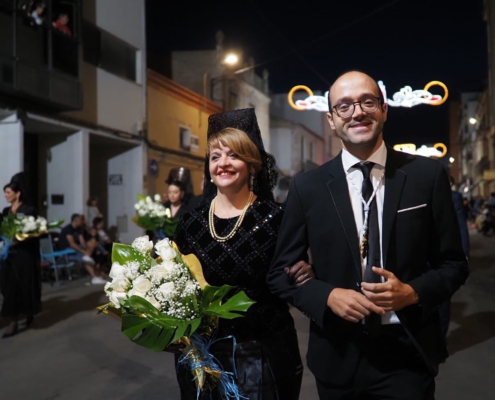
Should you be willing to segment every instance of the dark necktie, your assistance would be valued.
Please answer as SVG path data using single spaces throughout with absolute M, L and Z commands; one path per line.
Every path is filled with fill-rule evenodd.
M 373 266 L 377 267 L 381 267 L 380 236 L 378 218 L 378 213 L 375 195 L 369 207 L 367 247 L 366 252 L 367 260 L 363 278 L 363 282 L 377 283 L 381 282 L 380 276 L 371 271 Z M 367 203 L 371 197 L 374 190 L 370 177 L 371 170 L 375 164 L 371 162 L 361 164 L 356 164 L 355 167 L 361 170 L 363 174 L 362 193 L 363 198 Z M 378 334 L 381 323 L 381 319 L 379 315 L 375 313 L 371 313 L 365 320 L 365 323 L 371 334 Z M 363 206 L 363 215 L 364 213 L 364 204 Z

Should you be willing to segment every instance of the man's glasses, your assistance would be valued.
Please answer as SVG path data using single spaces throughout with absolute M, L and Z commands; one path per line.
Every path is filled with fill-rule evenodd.
M 368 97 L 364 99 L 356 102 L 346 102 L 335 105 L 332 109 L 336 112 L 339 117 L 343 118 L 347 118 L 351 117 L 354 113 L 356 104 L 359 104 L 363 112 L 370 114 L 376 112 L 382 100 L 377 97 Z

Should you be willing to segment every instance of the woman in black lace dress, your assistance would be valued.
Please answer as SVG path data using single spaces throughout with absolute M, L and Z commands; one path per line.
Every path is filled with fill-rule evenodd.
M 236 380 L 241 394 L 251 400 L 298 400 L 302 376 L 302 367 L 294 324 L 286 303 L 272 295 L 266 283 L 266 277 L 275 248 L 279 228 L 285 208 L 273 200 L 272 190 L 276 179 L 273 157 L 264 151 L 254 111 L 250 109 L 214 115 L 209 118 L 208 143 L 208 154 L 205 171 L 204 205 L 183 215 L 174 240 L 183 254 L 195 254 L 201 262 L 205 278 L 210 285 L 219 286 L 226 284 L 237 286 L 232 295 L 242 290 L 256 302 L 241 318 L 230 320 L 220 320 L 216 335 L 216 339 L 221 339 L 212 346 L 211 351 L 226 371 L 236 372 Z M 182 400 L 196 399 L 196 391 L 191 372 L 184 368 L 177 368 Z M 221 399 L 220 393 L 204 391 L 201 395 L 201 399 Z M 312 273 L 310 265 L 298 274 L 302 281 Z M 234 355 L 232 335 L 236 338 L 237 343 Z

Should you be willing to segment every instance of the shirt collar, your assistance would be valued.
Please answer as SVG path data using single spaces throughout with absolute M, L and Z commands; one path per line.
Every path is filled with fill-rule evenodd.
M 354 167 L 355 164 L 360 163 L 368 162 L 372 162 L 384 168 L 386 163 L 387 153 L 387 149 L 383 141 L 381 145 L 367 160 L 361 160 L 350 153 L 344 148 L 342 152 L 342 157 L 343 167 L 345 172 L 349 172 L 350 169 Z

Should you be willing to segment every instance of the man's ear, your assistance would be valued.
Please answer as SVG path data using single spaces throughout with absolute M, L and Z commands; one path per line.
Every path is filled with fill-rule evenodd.
M 335 130 L 335 126 L 332 113 L 330 112 L 328 112 L 327 115 L 327 120 L 332 130 Z

